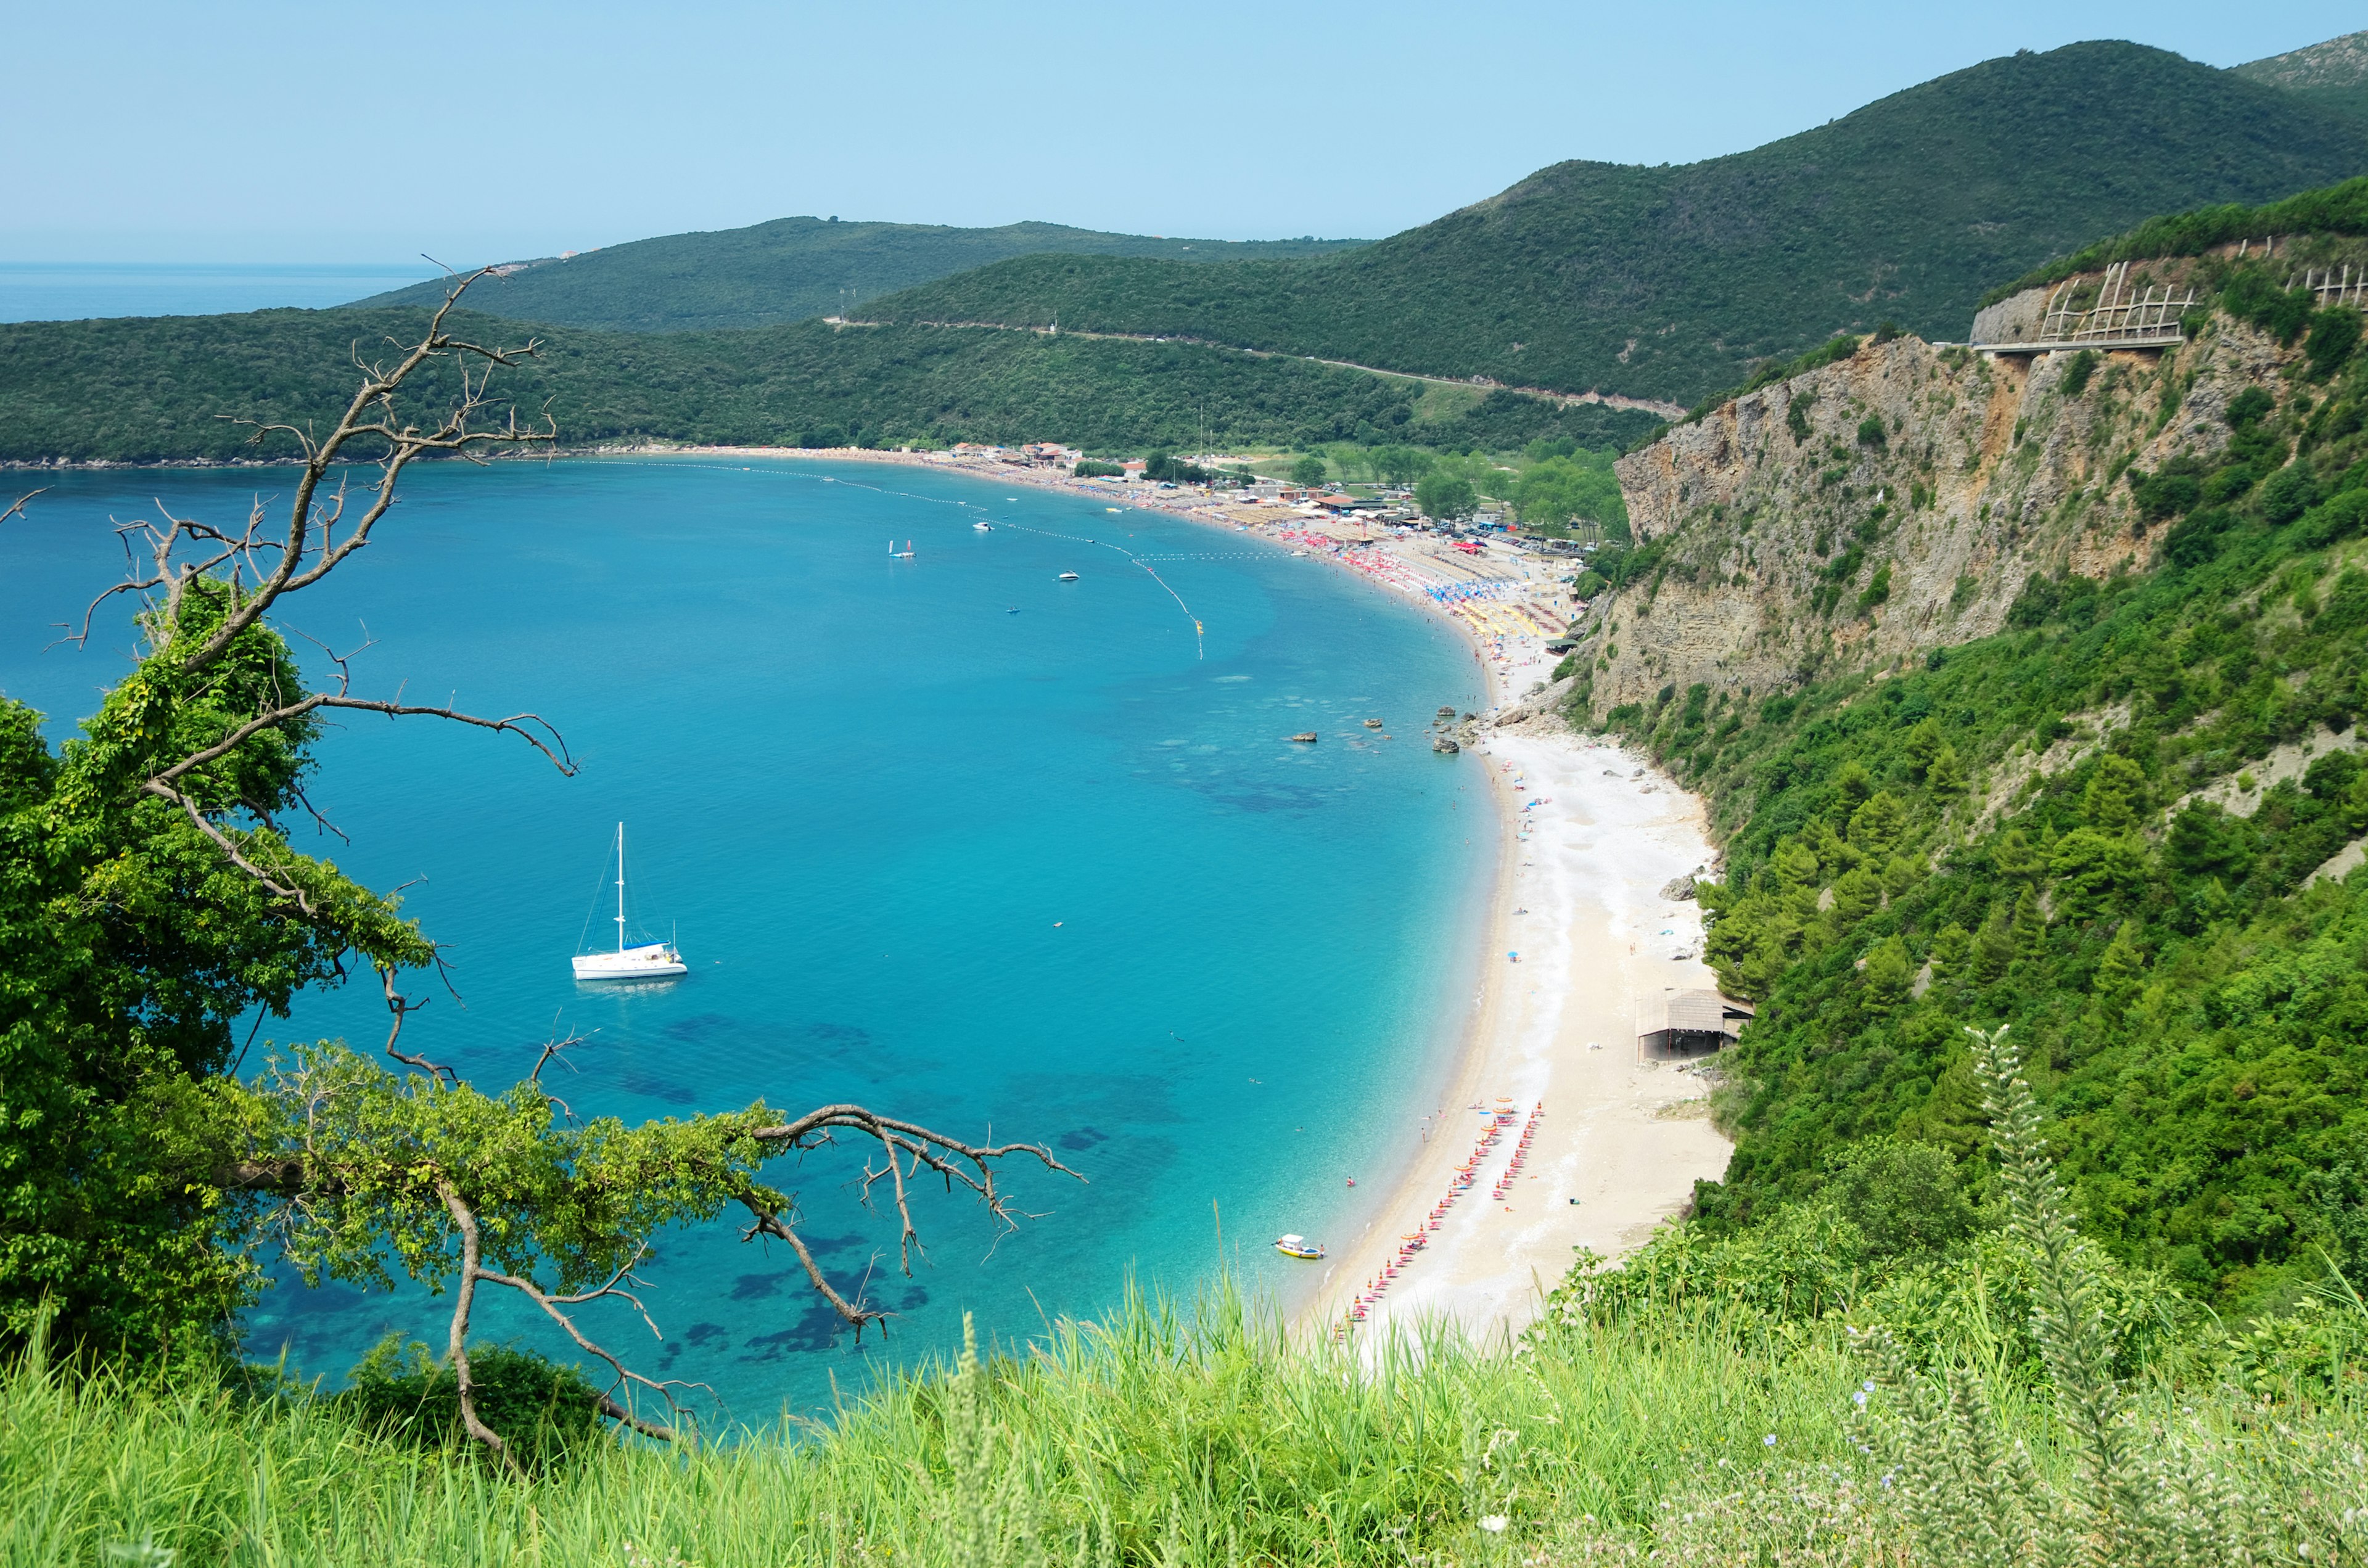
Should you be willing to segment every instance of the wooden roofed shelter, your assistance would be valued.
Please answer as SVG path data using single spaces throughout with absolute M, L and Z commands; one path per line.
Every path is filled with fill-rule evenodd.
M 1639 1018 L 1638 1051 L 1640 1060 L 1690 1055 L 1716 1051 L 1736 1042 L 1743 1024 L 1755 1016 L 1751 1004 L 1727 997 L 1713 989 L 1689 989 L 1668 992 L 1657 1008 L 1648 1008 Z

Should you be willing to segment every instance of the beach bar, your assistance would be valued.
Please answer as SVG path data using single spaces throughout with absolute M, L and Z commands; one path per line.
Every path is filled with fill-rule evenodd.
M 1688 989 L 1669 992 L 1657 1006 L 1648 1006 L 1639 1017 L 1638 1059 L 1658 1059 L 1719 1050 L 1738 1040 L 1742 1025 L 1755 1015 L 1751 1005 L 1710 989 Z

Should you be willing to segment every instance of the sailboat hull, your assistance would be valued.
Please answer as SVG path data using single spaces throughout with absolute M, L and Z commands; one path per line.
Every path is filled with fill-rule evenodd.
M 689 969 L 671 944 L 655 943 L 617 951 L 578 955 L 572 960 L 574 977 L 580 981 L 637 980 L 685 975 Z

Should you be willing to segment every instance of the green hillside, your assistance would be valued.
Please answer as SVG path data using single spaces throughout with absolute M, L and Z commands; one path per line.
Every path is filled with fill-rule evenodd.
M 2232 67 L 2233 74 L 2284 90 L 2320 106 L 2368 119 L 2368 31 L 2352 33 L 2303 49 Z
M 1823 127 L 1742 153 L 1670 168 L 1572 162 L 1547 167 L 1497 197 L 1340 256 L 1188 268 L 1148 257 L 1023 257 L 890 297 L 866 312 L 881 320 L 1044 322 L 1093 330 L 1183 335 L 1424 372 L 1691 401 L 1764 357 L 1794 353 L 1839 331 L 1892 320 L 1931 338 L 1962 338 L 1983 290 L 2101 233 L 2159 213 L 2213 202 L 2265 200 L 2368 170 L 2368 127 L 2288 92 L 2134 43 L 2093 42 L 1994 60 L 1894 95 Z
M 1116 234 L 1030 222 L 985 229 L 792 217 L 738 229 L 674 234 L 519 264 L 522 269 L 482 285 L 476 302 L 487 313 L 556 324 L 643 332 L 715 331 L 785 323 L 836 313 L 844 306 L 1018 256 L 1041 253 L 1105 256 L 1157 256 L 1180 263 L 1310 256 L 1353 246 L 1361 242 L 1305 239 L 1243 242 Z M 434 304 L 443 285 L 427 282 L 359 301 L 361 305 Z
M 2080 465 L 2055 510 L 2106 549 L 2076 573 L 2063 540 L 2035 547 L 2029 577 L 1994 560 L 1994 581 L 2022 584 L 1997 634 L 1964 642 L 1938 620 L 1925 643 L 1870 667 L 1760 688 L 1708 680 L 1602 713 L 1708 796 L 1725 843 L 1725 879 L 1702 893 L 1713 920 L 1704 957 L 1760 1011 L 1726 1062 L 1723 1111 L 1739 1139 L 1725 1181 L 1704 1187 L 1698 1211 L 1713 1231 L 1746 1233 L 1831 1198 L 1850 1147 L 1904 1138 L 1979 1164 L 1981 1093 L 1961 1026 L 2013 1024 L 2084 1223 L 2115 1254 L 2234 1313 L 2289 1302 L 2330 1266 L 2368 1272 L 2368 1124 L 2357 1091 L 2368 1073 L 2368 881 L 2338 857 L 2368 835 L 2368 780 L 2354 727 L 2368 711 L 2368 369 L 2358 311 L 2282 288 L 2293 260 L 2207 262 L 2190 347 L 2162 357 L 2056 358 L 2032 369 L 2004 466 Z M 1935 392 L 1899 426 L 1874 419 L 1857 453 L 1804 443 L 1793 461 L 1836 476 L 1814 505 L 1833 594 L 1791 614 L 1832 641 L 1860 637 L 1923 561 L 1908 542 L 1943 463 L 1929 442 L 1949 411 Z M 1725 566 L 1780 520 L 1712 506 L 1604 569 L 1634 585 L 1606 612 L 1616 640 L 1643 643 L 1693 584 L 1728 585 Z M 2030 515 L 1983 506 L 1947 521 L 2010 542 Z M 1924 468 L 1907 486 L 1859 486 L 1886 449 Z M 2212 354 L 2239 369 L 2206 387 Z
M 939 445 L 962 438 L 1002 443 L 1058 437 L 1100 451 L 1197 442 L 1204 423 L 1221 444 L 1413 443 L 1507 449 L 1543 436 L 1602 449 L 1636 440 L 1655 426 L 1652 415 L 1589 405 L 1571 408 L 1501 392 L 1434 420 L 1422 416 L 1422 384 L 1286 358 L 1178 345 L 922 327 L 837 330 L 812 322 L 733 333 L 645 335 L 553 328 L 480 317 L 469 328 L 491 342 L 545 336 L 543 354 L 505 384 L 524 410 L 548 409 L 571 444 L 633 437 L 700 443 Z M 218 460 L 250 455 L 233 418 L 333 419 L 350 394 L 349 347 L 417 332 L 425 313 L 409 308 L 0 324 L 0 461 Z

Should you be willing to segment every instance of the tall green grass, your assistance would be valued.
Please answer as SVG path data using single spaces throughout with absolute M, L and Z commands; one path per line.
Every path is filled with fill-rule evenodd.
M 1592 1561 L 1834 1562 L 1927 1561 L 1886 1426 L 1853 1401 L 1870 1374 L 1840 1320 L 1782 1323 L 1712 1297 L 1614 1324 L 1565 1321 L 1517 1346 L 1476 1347 L 1443 1334 L 1346 1349 L 1302 1342 L 1223 1290 L 1187 1312 L 1138 1298 L 1095 1324 L 1066 1324 L 1019 1356 L 974 1357 L 904 1378 L 830 1418 L 677 1451 L 617 1445 L 543 1476 L 518 1480 L 465 1452 L 424 1449 L 364 1428 L 347 1408 L 302 1394 L 255 1397 L 211 1377 L 71 1372 L 31 1354 L 0 1374 L 0 1561 L 9 1564 L 617 1564 L 631 1568 L 871 1564 L 1540 1563 Z M 2135 1419 L 2203 1458 L 2254 1517 L 2298 1520 L 2294 1540 L 2329 1543 L 2312 1562 L 2357 1561 L 2340 1518 L 2363 1501 L 2355 1407 L 2275 1409 L 2238 1392 L 2143 1384 L 2130 1395 Z M 1999 1388 L 1986 1417 L 2042 1491 L 2078 1487 L 2081 1464 L 2042 1393 Z
M 1484 1351 L 1440 1334 L 1353 1350 L 1301 1344 L 1231 1293 L 1213 1294 L 1191 1312 L 1137 1299 L 1099 1324 L 1065 1325 L 1027 1352 L 912 1375 L 815 1426 L 757 1433 L 684 1453 L 619 1446 L 545 1478 L 518 1481 L 467 1456 L 417 1449 L 368 1432 L 339 1408 L 308 1397 L 249 1399 L 211 1381 L 72 1375 L 31 1356 L 0 1376 L 0 1551 L 10 1565 L 172 1560 L 177 1563 L 791 1563 L 1085 1562 L 1405 1562 L 1420 1553 L 1489 1553 L 1589 1516 L 1616 1532 L 1648 1530 L 1676 1482 L 1723 1459 L 1734 1469 L 1851 1457 L 1844 1422 L 1858 1371 L 1839 1342 L 1793 1346 L 1705 1316 Z

